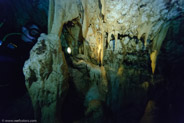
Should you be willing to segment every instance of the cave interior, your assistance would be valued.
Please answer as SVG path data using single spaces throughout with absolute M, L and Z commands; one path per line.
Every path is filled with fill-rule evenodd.
M 11 120 L 32 120 L 39 123 L 184 123 L 184 22 L 184 0 L 72 0 L 0 0 L 0 99 L 0 122 Z M 39 34 L 33 44 L 26 42 L 21 43 L 22 36 L 27 34 L 25 30 L 22 30 L 28 22 L 38 25 L 38 29 L 33 25 L 34 30 L 27 28 L 27 30 L 32 37 L 25 37 L 30 39 L 37 33 Z

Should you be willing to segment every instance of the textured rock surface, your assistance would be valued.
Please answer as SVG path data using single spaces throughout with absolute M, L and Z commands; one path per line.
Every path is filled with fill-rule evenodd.
M 78 14 L 77 4 L 69 4 L 76 2 L 73 0 L 63 1 L 59 0 L 53 1 L 51 0 L 50 3 L 49 23 L 49 27 L 48 35 L 43 35 L 39 38 L 37 43 L 31 51 L 30 59 L 25 63 L 24 68 L 24 72 L 26 80 L 26 85 L 30 94 L 35 112 L 35 115 L 39 122 L 46 123 L 57 122 L 61 122 L 60 116 L 61 114 L 61 107 L 63 98 L 68 87 L 67 78 L 68 80 L 68 69 L 62 49 L 61 44 L 60 38 L 62 28 L 64 23 L 69 21 L 75 18 Z
M 68 89 L 68 85 L 67 81 L 68 71 L 67 65 L 62 52 L 61 47 L 54 47 L 60 45 L 59 42 L 60 40 L 57 35 L 53 35 L 53 34 L 48 35 L 42 34 L 37 43 L 33 48 L 31 51 L 30 59 L 25 63 L 24 68 L 24 72 L 26 81 L 26 85 L 30 94 L 35 112 L 36 117 L 39 121 L 40 122 L 49 122 L 47 123 L 54 122 L 59 122 L 60 120 L 58 116 L 60 114 L 61 104 L 67 89 Z
M 164 77 L 163 71 L 166 68 L 156 67 L 157 60 L 158 55 L 164 52 L 171 52 L 176 47 L 180 47 L 174 55 L 182 56 L 183 47 L 175 43 L 171 47 L 172 41 L 165 43 L 169 33 L 173 33 L 176 27 L 170 26 L 174 23 L 180 22 L 180 26 L 183 21 L 178 18 L 183 18 L 184 6 L 184 2 L 181 0 L 97 0 L 50 0 L 49 10 L 48 31 L 50 33 L 48 36 L 42 35 L 32 51 L 30 59 L 26 62 L 24 70 L 27 82 L 27 86 L 31 95 L 35 109 L 44 109 L 41 113 L 43 117 L 42 122 L 50 115 L 54 120 L 54 112 L 58 111 L 55 103 L 62 104 L 53 96 L 64 89 L 56 89 L 56 83 L 60 82 L 60 84 L 65 83 L 64 79 L 66 73 L 61 67 L 66 67 L 62 53 L 58 37 L 61 35 L 61 40 L 62 48 L 65 54 L 67 63 L 69 67 L 69 80 L 71 92 L 67 95 L 67 100 L 64 105 L 68 108 L 63 108 L 62 117 L 65 122 L 104 122 L 128 122 L 135 123 L 141 120 L 143 122 L 156 122 L 161 117 L 155 117 L 155 115 L 168 116 L 168 115 L 159 114 L 157 109 L 164 105 L 157 100 L 167 99 L 164 94 L 171 91 L 166 91 L 168 86 L 163 82 Z M 40 102 L 35 95 L 40 94 L 40 99 L 43 104 L 53 100 L 48 100 L 48 94 L 43 95 L 40 90 L 44 90 L 48 91 L 52 90 L 53 95 L 51 99 L 55 100 L 53 104 L 45 107 Z M 78 108 L 70 108 L 74 105 L 78 106 L 77 102 L 81 108 L 79 117 L 72 116 L 72 112 L 78 112 Z M 183 40 L 172 36 L 167 40 L 174 39 L 178 40 L 182 45 Z M 66 49 L 69 46 L 72 50 L 71 55 L 67 54 Z M 52 112 L 48 113 L 48 106 L 51 106 Z M 159 72 L 163 74 L 161 77 L 156 78 Z M 59 70 L 59 75 L 53 71 Z M 48 82 L 49 88 L 40 85 L 47 85 Z M 168 120 L 162 120 L 158 122 L 167 122 Z M 159 60 L 163 64 L 165 59 Z M 176 70 L 174 65 L 171 70 Z M 178 30 L 176 34 L 183 32 Z M 167 59 L 173 58 L 168 55 Z M 152 75 L 157 72 L 156 77 Z M 51 78 L 55 80 L 53 84 Z M 56 51 L 56 57 L 53 51 Z M 172 103 L 174 108 L 176 104 Z M 56 37 L 52 34 L 58 35 Z M 36 87 L 32 88 L 34 84 Z M 158 114 L 151 114 L 155 112 Z
M 77 47 L 69 42 L 81 41 L 81 37 L 78 35 L 82 35 L 83 41 L 82 51 L 79 46 L 79 54 L 80 53 L 84 54 L 84 57 L 75 56 L 78 52 L 73 51 L 74 55 L 69 58 L 73 63 L 78 59 L 77 64 L 72 64 L 70 68 L 71 72 L 70 76 L 74 79 L 72 81 L 76 86 L 77 92 L 86 99 L 90 97 L 95 100 L 87 102 L 86 113 L 87 118 L 82 119 L 86 122 L 100 122 L 101 120 L 109 122 L 136 122 L 140 121 L 141 117 L 150 115 L 151 114 L 145 114 L 153 111 L 147 108 L 150 104 L 148 100 L 152 98 L 151 89 L 157 79 L 153 80 L 153 73 L 155 73 L 157 58 L 164 40 L 171 25 L 171 23 L 181 17 L 183 12 L 183 1 L 174 1 L 159 0 L 151 1 L 145 0 L 141 1 L 137 0 L 109 0 L 105 1 L 91 0 L 81 0 L 82 4 L 82 9 L 78 18 L 67 24 L 63 31 L 63 39 L 73 49 Z M 105 81 L 105 86 L 100 86 L 103 82 L 99 73 L 103 73 Z M 149 120 L 152 122 L 156 122 L 152 113 Z M 104 87 L 105 93 L 100 93 L 101 87 Z M 93 64 L 92 67 L 94 69 L 88 68 L 89 64 Z M 99 65 L 103 65 L 103 69 L 99 69 Z M 105 97 L 105 100 L 102 100 L 98 97 Z M 147 121 L 142 117 L 142 122 Z M 104 109 L 109 113 L 104 113 Z M 66 43 L 62 42 L 63 46 Z M 158 83 L 163 82 L 159 80 Z M 99 83 L 95 85 L 92 83 Z M 100 109 L 98 111 L 94 108 Z M 71 33 L 67 30 L 69 29 Z
M 125 49 L 128 48 L 128 51 L 136 49 L 139 51 L 143 49 L 148 51 L 151 55 L 153 74 L 155 69 L 156 63 L 156 58 L 167 32 L 169 26 L 169 22 L 174 19 L 181 15 L 183 11 L 182 7 L 183 5 L 183 1 L 169 1 L 161 0 L 151 1 L 145 0 L 141 1 L 137 0 L 132 1 L 120 0 L 111 0 L 98 2 L 98 0 L 94 0 L 92 1 L 83 1 L 84 14 L 83 31 L 82 29 L 84 38 L 90 43 L 90 47 L 98 47 L 92 52 L 91 56 L 97 56 L 98 62 L 100 58 L 102 63 L 103 63 L 105 41 L 106 41 L 110 44 L 110 40 L 115 40 L 115 50 L 125 51 Z M 130 43 L 132 39 L 136 42 L 141 42 L 143 45 L 138 45 Z M 125 48 L 121 45 L 125 44 Z M 132 49 L 132 46 L 137 47 Z M 129 49 L 128 44 L 130 44 Z M 119 38 L 122 37 L 122 39 Z

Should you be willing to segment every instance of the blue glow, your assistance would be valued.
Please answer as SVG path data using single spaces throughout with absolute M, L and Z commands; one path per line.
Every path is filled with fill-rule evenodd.
M 1 46 L 3 42 L 0 40 L 0 46 Z

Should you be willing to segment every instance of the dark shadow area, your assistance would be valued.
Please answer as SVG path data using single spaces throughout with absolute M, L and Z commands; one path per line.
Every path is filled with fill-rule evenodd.
M 29 95 L 26 88 L 25 83 L 25 79 L 23 73 L 23 69 L 24 63 L 29 57 L 29 52 L 33 46 L 36 42 L 41 32 L 46 32 L 48 28 L 44 28 L 47 23 L 47 16 L 45 12 L 38 9 L 38 3 L 34 4 L 32 0 L 18 0 L 20 1 L 14 0 L 0 0 L 0 9 L 1 7 L 0 16 L 0 101 L 0 123 L 2 119 L 9 119 L 11 120 L 16 119 L 21 119 L 30 120 L 34 119 L 34 113 L 32 103 Z M 34 36 L 34 43 L 26 42 L 26 40 L 33 39 Z M 37 26 L 43 31 L 37 30 L 36 26 L 32 26 L 34 22 Z M 22 35 L 25 35 L 23 40 Z M 23 29 L 24 26 L 24 31 Z
M 81 97 L 80 93 L 79 95 L 76 89 L 74 84 L 70 78 L 69 83 L 69 89 L 63 104 L 62 107 L 63 107 L 62 110 L 61 119 L 62 119 L 64 123 L 73 123 L 75 121 L 80 121 L 83 117 L 84 119 L 84 114 L 85 108 L 83 104 L 84 104 L 84 97 Z
M 13 52 L 12 52 L 7 49 L 2 49 L 1 47 L 0 52 L 0 97 L 1 101 L 0 102 L 0 118 L 13 120 L 14 119 L 33 119 L 34 117 L 32 104 L 30 98 L 26 89 L 25 84 L 24 76 L 22 70 L 22 62 L 19 61 L 13 54 Z
M 158 107 L 158 123 L 168 122 L 169 123 L 183 123 L 184 121 L 184 95 L 183 97 L 184 91 L 184 41 L 184 37 L 183 32 L 184 34 L 184 28 L 183 24 L 184 22 L 184 18 L 180 18 L 170 23 L 172 24 L 171 25 L 169 30 L 166 37 L 163 43 L 158 59 L 157 76 L 156 74 L 157 77 L 159 73 L 163 78 L 163 81 L 162 81 L 155 86 L 155 91 L 154 98 L 156 102 L 156 106 Z

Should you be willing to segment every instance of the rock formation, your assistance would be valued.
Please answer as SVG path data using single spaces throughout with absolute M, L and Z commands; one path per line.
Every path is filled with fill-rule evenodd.
M 59 115 L 60 115 L 61 107 L 63 98 L 68 87 L 67 78 L 68 80 L 68 69 L 62 49 L 61 44 L 61 42 L 59 38 L 61 34 L 60 33 L 63 27 L 64 23 L 73 19 L 78 15 L 76 9 L 75 5 L 71 7 L 70 3 L 75 1 L 63 1 L 56 0 L 54 4 L 54 15 L 49 17 L 51 18 L 52 22 L 49 23 L 51 30 L 48 35 L 42 34 L 38 40 L 37 44 L 35 45 L 31 51 L 30 55 L 30 59 L 25 63 L 24 70 L 25 77 L 26 81 L 26 85 L 28 89 L 30 95 L 32 99 L 33 106 L 35 111 L 35 115 L 39 122 L 47 123 L 54 122 L 61 122 Z M 71 11 L 71 14 L 68 16 L 65 15 L 65 11 L 62 10 Z M 71 8 L 72 7 L 72 9 L 68 9 Z M 53 7 L 52 5 L 51 8 Z
M 139 121 L 143 115 L 142 122 L 147 121 L 144 117 L 148 115 L 143 112 L 151 112 L 149 106 L 155 102 L 150 100 L 149 93 L 151 87 L 156 85 L 153 77 L 156 69 L 157 59 L 161 49 L 163 42 L 166 38 L 172 22 L 179 18 L 183 18 L 184 6 L 184 2 L 180 0 L 98 0 L 49 0 L 48 35 L 42 34 L 31 51 L 29 60 L 25 62 L 24 71 L 26 79 L 26 84 L 32 99 L 35 110 L 35 114 L 43 123 L 50 122 L 61 122 L 63 117 L 60 113 L 66 110 L 62 109 L 62 103 L 64 99 L 65 92 L 68 88 L 68 82 L 76 89 L 73 93 L 77 93 L 81 99 L 84 99 L 83 105 L 84 109 L 84 117 L 80 119 L 73 119 L 73 121 L 86 122 L 114 122 L 126 122 L 135 122 Z M 71 48 L 71 55 L 65 50 L 69 47 Z M 72 96 L 68 98 L 76 99 Z M 112 118 L 108 116 L 112 113 Z M 67 118 L 63 121 L 67 122 Z

